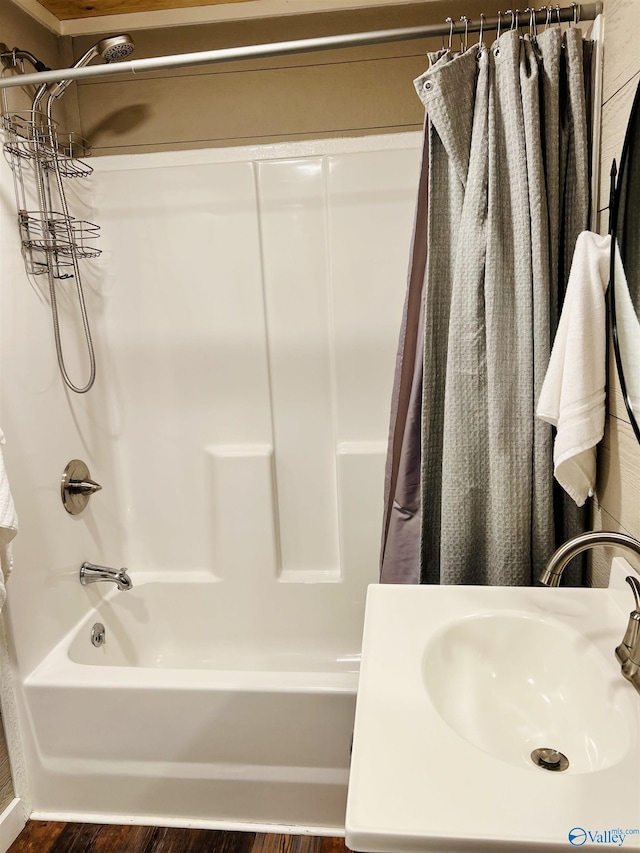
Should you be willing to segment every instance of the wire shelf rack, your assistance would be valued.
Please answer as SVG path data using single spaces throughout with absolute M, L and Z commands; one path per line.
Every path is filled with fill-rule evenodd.
M 12 111 L 8 109 L 5 95 L 4 111 L 0 117 L 0 124 L 4 139 L 4 151 L 9 158 L 13 173 L 20 235 L 26 271 L 32 275 L 42 275 L 50 272 L 54 278 L 63 279 L 77 275 L 76 261 L 98 257 L 101 253 L 94 243 L 99 236 L 99 225 L 68 215 L 63 178 L 87 178 L 94 170 L 81 158 L 89 155 L 90 147 L 86 140 L 74 133 L 61 131 L 56 121 L 39 110 Z M 56 211 L 58 203 L 64 212 Z
M 67 178 L 88 177 L 93 171 L 92 167 L 84 162 L 81 158 L 90 156 L 90 146 L 87 141 L 74 132 L 61 130 L 56 122 L 37 110 L 5 113 L 2 116 L 2 127 L 5 139 L 4 148 L 9 155 L 27 160 L 38 160 L 41 166 L 50 171 L 56 168 L 56 164 L 62 175 Z
M 81 181 L 76 181 L 70 208 L 68 197 L 68 179 L 88 178 L 94 170 L 84 160 L 90 153 L 90 145 L 77 134 L 61 130 L 55 118 L 56 101 L 64 92 L 66 85 L 50 88 L 46 83 L 38 84 L 29 109 L 24 107 L 27 91 L 11 89 L 14 94 L 10 100 L 6 87 L 2 92 L 0 111 L 0 131 L 4 154 L 12 170 L 21 251 L 27 276 L 44 276 L 48 286 L 39 290 L 48 293 L 58 365 L 65 385 L 73 392 L 83 394 L 92 388 L 96 375 L 96 362 L 83 286 L 80 261 L 98 257 L 101 253 L 95 244 L 101 229 L 82 215 L 91 209 L 91 203 Z M 59 317 L 58 292 L 59 280 L 71 279 L 68 298 L 75 290 L 87 348 L 89 375 L 87 381 L 75 382 L 66 368 Z M 0 52 L 0 64 L 14 72 L 17 77 L 23 76 L 25 59 L 39 71 L 42 64 L 29 51 L 10 50 Z
M 99 236 L 100 226 L 85 220 L 79 220 L 61 213 L 48 211 L 20 211 L 18 218 L 23 249 L 28 270 L 35 275 L 46 273 L 50 264 L 56 278 L 65 278 L 70 276 L 60 268 L 73 267 L 73 257 L 79 259 L 96 258 L 102 253 L 93 243 Z

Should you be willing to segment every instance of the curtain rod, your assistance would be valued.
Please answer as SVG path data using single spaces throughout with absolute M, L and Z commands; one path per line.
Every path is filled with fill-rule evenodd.
M 73 68 L 59 69 L 0 78 L 0 89 L 68 80 L 125 74 L 131 74 L 177 68 L 301 53 L 434 37 L 465 33 L 485 32 L 500 29 L 506 32 L 517 19 L 520 27 L 528 27 L 533 14 L 528 11 L 523 13 L 515 12 L 513 19 L 510 12 L 504 13 L 500 17 L 484 18 L 482 22 L 465 21 L 397 29 L 348 34 L 275 43 L 271 43 L 131 60 L 114 63 Z M 550 24 L 594 20 L 601 10 L 600 2 L 574 5 L 567 7 L 546 7 L 535 12 L 536 25 L 543 25 L 547 22 L 550 10 Z

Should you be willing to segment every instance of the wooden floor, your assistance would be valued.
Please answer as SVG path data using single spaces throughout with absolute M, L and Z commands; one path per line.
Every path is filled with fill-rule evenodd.
M 9 849 L 8 853 L 349 853 L 343 838 L 239 832 L 193 829 L 64 823 L 43 821 L 30 821 Z
M 2 719 L 0 714 L 0 813 L 14 799 L 14 792 L 6 740 Z

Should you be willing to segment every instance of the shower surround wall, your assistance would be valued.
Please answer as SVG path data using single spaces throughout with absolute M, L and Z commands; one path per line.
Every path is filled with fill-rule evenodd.
M 187 732 L 189 755 L 198 753 L 187 699 L 217 689 L 223 624 L 230 626 L 229 672 L 218 681 L 240 691 L 246 704 L 254 682 L 274 697 L 266 717 L 255 713 L 255 737 L 262 745 L 290 732 L 285 763 L 296 768 L 293 694 L 318 694 L 320 720 L 335 712 L 340 744 L 337 776 L 345 782 L 365 589 L 376 577 L 389 402 L 418 174 L 419 134 L 352 140 L 98 158 L 89 186 L 76 188 L 86 216 L 102 225 L 101 258 L 83 264 L 98 364 L 97 384 L 87 396 L 67 395 L 57 374 L 47 299 L 25 277 L 18 247 L 10 173 L 1 166 L 2 404 L 6 462 L 21 522 L 9 592 L 8 613 L 19 675 L 21 716 L 35 813 L 187 820 L 259 820 L 340 828 L 344 791 L 324 805 L 270 813 L 252 792 L 247 808 L 217 813 L 217 797 L 181 796 L 189 763 L 172 731 Z M 157 769 L 153 785 L 136 786 L 133 756 L 108 753 L 95 722 L 108 695 L 134 743 Z M 126 660 L 93 668 L 68 649 L 90 641 L 82 623 L 102 615 L 113 642 L 133 619 Z M 80 518 L 67 516 L 59 499 L 59 477 L 68 460 L 83 457 L 103 488 Z M 81 588 L 76 575 L 82 560 L 128 568 L 135 588 L 131 595 L 103 585 Z M 174 583 L 177 619 L 212 619 L 211 630 L 194 624 L 200 650 L 182 649 L 151 603 L 171 601 Z M 62 298 L 72 376 L 83 370 L 82 342 L 69 323 L 74 302 Z M 196 712 L 230 751 L 208 701 Z M 225 772 L 241 776 L 251 761 L 244 743 L 244 765 L 229 752 Z M 136 655 L 135 635 L 146 637 L 144 655 Z M 213 749 L 205 726 L 202 749 Z M 138 703 L 133 687 L 150 691 Z M 331 695 L 342 698 L 322 710 Z
M 605 26 L 599 204 L 600 233 L 608 234 L 609 175 L 613 158 L 619 163 L 626 129 L 640 73 L 640 55 L 637 45 L 637 4 L 628 0 L 605 0 Z M 630 425 L 621 392 L 611 343 L 609 365 L 608 412 L 604 439 L 598 450 L 598 471 L 597 496 L 593 508 L 593 528 L 621 531 L 640 539 L 640 448 Z M 616 554 L 616 549 L 602 548 L 593 552 L 593 585 L 607 586 L 611 561 Z
M 109 245 L 103 264 L 109 362 L 103 366 L 103 384 L 117 390 L 113 400 L 128 520 L 130 569 L 209 571 L 222 578 L 247 577 L 248 594 L 257 571 L 281 581 L 339 581 L 344 574 L 376 579 L 378 517 L 360 516 L 362 476 L 381 482 L 386 444 L 388 398 L 402 292 L 414 192 L 416 155 L 413 149 L 250 161 L 251 152 L 233 152 L 233 162 L 205 153 L 98 159 L 95 204 Z M 341 553 L 351 528 L 370 521 L 356 553 Z
M 16 702 L 9 674 L 6 670 L 9 666 L 4 634 L 5 618 L 0 616 L 0 667 L 3 671 L 3 676 L 0 680 L 0 700 L 2 704 L 2 720 L 0 726 L 0 748 L 5 753 L 5 729 L 7 734 L 14 790 L 16 797 L 12 806 L 6 809 L 0 817 L 0 850 L 6 850 L 23 826 L 30 810 L 30 804 L 23 760 Z M 54 67 L 60 64 L 59 42 L 55 35 L 42 26 L 11 2 L 2 2 L 0 6 L 0 30 L 2 41 L 12 46 L 17 45 L 30 49 L 47 64 Z M 0 277 L 11 267 L 4 250 L 7 216 L 7 197 L 3 190 L 0 208 L 0 240 L 1 244 Z M 2 277 L 0 290 L 4 291 L 6 283 L 12 280 Z M 30 99 L 24 98 L 20 105 L 30 104 Z M 15 214 L 12 219 L 12 227 L 15 237 Z M 3 423 L 4 409 L 0 414 L 0 427 Z M 6 181 L 2 178 L 3 187 Z M 10 202 L 13 194 L 11 190 Z

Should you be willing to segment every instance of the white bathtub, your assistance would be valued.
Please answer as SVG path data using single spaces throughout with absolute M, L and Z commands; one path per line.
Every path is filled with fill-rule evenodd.
M 37 816 L 68 815 L 180 825 L 295 825 L 298 830 L 342 834 L 361 637 L 362 603 L 339 583 L 272 583 L 235 605 L 239 593 L 232 583 L 209 582 L 137 582 L 130 592 L 90 588 L 96 608 L 68 634 L 25 681 L 25 695 L 38 771 L 33 783 Z M 106 644 L 96 649 L 90 642 L 91 627 L 98 620 L 106 627 Z M 339 636 L 332 630 L 332 624 L 341 624 Z

